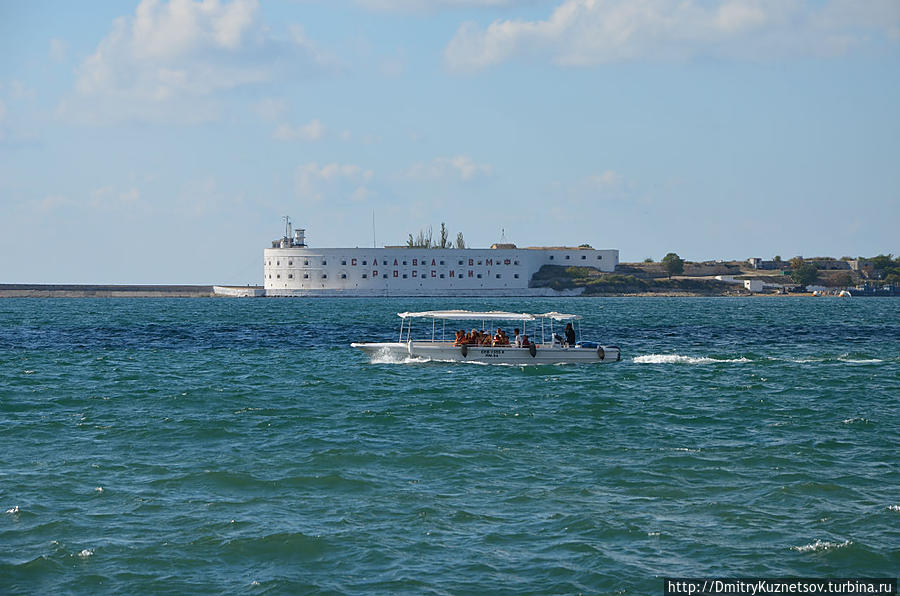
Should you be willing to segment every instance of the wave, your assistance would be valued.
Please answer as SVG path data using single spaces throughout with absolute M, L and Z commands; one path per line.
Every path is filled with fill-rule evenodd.
M 728 363 L 744 363 L 752 361 L 746 357 L 732 358 L 723 358 L 697 357 L 675 354 L 649 354 L 634 357 L 633 362 L 643 364 L 705 364 Z
M 806 545 L 798 546 L 791 546 L 790 549 L 799 552 L 812 552 L 825 551 L 845 547 L 853 544 L 851 540 L 846 540 L 843 542 L 839 543 L 827 541 L 821 541 L 817 539 L 815 542 Z
M 788 361 L 796 363 L 829 363 L 838 362 L 852 364 L 873 364 L 884 363 L 883 359 L 869 357 L 865 355 L 845 353 L 835 356 L 830 356 L 808 357 L 787 359 Z
M 380 348 L 371 358 L 370 362 L 374 364 L 406 364 L 427 362 L 428 360 L 419 358 L 415 358 L 407 354 L 402 356 L 398 356 L 394 352 L 387 348 Z
M 900 505 L 891 505 L 886 508 L 890 511 L 895 511 L 900 512 Z

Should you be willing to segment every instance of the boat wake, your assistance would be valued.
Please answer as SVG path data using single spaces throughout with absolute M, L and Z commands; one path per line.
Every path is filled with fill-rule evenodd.
M 750 362 L 751 360 L 745 357 L 733 358 L 723 358 L 697 357 L 675 354 L 651 354 L 647 355 L 636 356 L 632 361 L 639 364 L 709 364 L 732 363 L 741 363 Z
M 418 364 L 428 362 L 428 360 L 419 358 L 414 358 L 408 354 L 400 355 L 397 354 L 388 348 L 381 348 L 372 355 L 370 362 L 373 364 Z
M 815 542 L 806 545 L 798 546 L 791 546 L 790 549 L 801 553 L 808 552 L 813 552 L 824 551 L 846 547 L 853 544 L 851 540 L 846 540 L 840 543 L 827 541 L 821 541 L 817 539 Z

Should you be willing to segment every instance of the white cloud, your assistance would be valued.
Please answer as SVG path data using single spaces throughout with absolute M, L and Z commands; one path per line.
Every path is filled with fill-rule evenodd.
M 257 0 L 235 0 L 231 2 L 182 0 L 142 0 L 133 16 L 115 19 L 111 32 L 100 42 L 97 49 L 77 67 L 75 93 L 60 103 L 58 114 L 73 120 L 94 123 L 131 119 L 150 121 L 200 122 L 215 119 L 218 114 L 216 95 L 239 87 L 267 82 L 288 71 L 326 67 L 320 54 L 306 38 L 277 39 L 260 20 Z
M 59 63 L 63 62 L 66 60 L 68 53 L 68 43 L 60 39 L 54 38 L 50 40 L 49 51 L 49 55 L 52 61 Z
M 374 171 L 352 164 L 329 163 L 321 166 L 316 162 L 311 162 L 298 167 L 296 173 L 296 190 L 301 199 L 315 201 L 349 199 L 356 201 L 362 201 L 372 195 L 372 191 L 365 185 L 374 179 Z
M 371 10 L 405 12 L 422 12 L 446 9 L 476 7 L 501 7 L 515 5 L 533 4 L 536 0 L 356 0 L 357 3 Z
M 709 55 L 751 58 L 770 55 L 797 54 L 831 55 L 882 38 L 896 42 L 900 37 L 900 4 L 893 0 L 875 0 L 860 3 L 847 0 L 831 0 L 825 4 L 808 0 L 730 0 L 714 3 L 697 0 L 563 0 L 545 21 L 497 20 L 484 29 L 475 23 L 463 23 L 445 50 L 445 61 L 454 70 L 475 70 L 520 57 L 544 58 L 558 64 L 582 66 L 630 60 L 684 60 L 696 55 Z
M 442 157 L 436 158 L 429 163 L 417 163 L 410 167 L 406 173 L 406 177 L 416 179 L 442 179 L 453 178 L 465 181 L 470 181 L 478 177 L 491 175 L 493 171 L 492 165 L 475 163 L 471 157 L 464 155 L 450 157 Z
M 93 189 L 90 194 L 90 199 L 88 204 L 95 209 L 106 209 L 124 206 L 132 205 L 140 200 L 140 191 L 133 187 L 124 191 L 115 189 L 117 188 L 108 185 Z
M 287 111 L 288 106 L 286 100 L 279 98 L 265 98 L 256 103 L 255 110 L 261 119 L 268 121 L 275 121 L 280 119 Z
M 319 120 L 315 119 L 306 124 L 294 127 L 286 123 L 279 124 L 273 133 L 273 138 L 284 141 L 302 140 L 309 141 L 313 141 L 321 139 L 325 132 L 325 128 Z
M 47 213 L 56 211 L 60 208 L 73 203 L 66 196 L 57 194 L 45 196 L 43 199 L 33 202 L 34 207 L 41 213 Z
M 588 177 L 588 182 L 592 185 L 598 188 L 605 188 L 614 187 L 622 183 L 622 176 L 618 173 L 612 170 L 606 170 L 600 174 Z

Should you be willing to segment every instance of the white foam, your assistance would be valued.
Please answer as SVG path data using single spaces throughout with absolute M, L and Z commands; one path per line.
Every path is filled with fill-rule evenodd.
M 900 505 L 891 505 L 886 508 L 890 511 L 895 511 L 900 512 Z
M 18 505 L 15 506 L 5 511 L 5 513 L 10 514 L 17 514 L 21 511 Z
M 855 418 L 850 418 L 842 420 L 842 424 L 851 424 L 858 423 L 867 424 L 871 421 L 863 417 L 853 417 Z
M 790 549 L 799 552 L 816 552 L 840 548 L 848 546 L 853 543 L 849 540 L 845 540 L 844 542 L 840 543 L 825 541 L 824 542 L 817 539 L 815 542 L 801 546 L 791 546 Z
M 739 363 L 750 362 L 750 360 L 744 357 L 729 359 L 721 359 L 706 357 L 697 357 L 675 354 L 650 354 L 636 357 L 632 360 L 636 363 L 647 364 L 703 364 L 726 363 Z
M 92 556 L 93 556 L 94 552 L 93 549 L 84 549 L 78 553 L 78 556 L 82 558 L 86 558 Z
M 855 359 L 842 356 L 838 358 L 839 361 L 847 363 L 856 364 L 867 364 L 880 363 L 884 360 L 875 358 L 869 359 Z
M 98 493 L 103 493 L 104 491 L 103 487 L 101 486 L 99 486 L 95 488 L 94 491 Z
M 414 358 L 408 354 L 400 356 L 388 348 L 381 348 L 372 356 L 370 362 L 374 364 L 405 364 L 426 362 L 426 359 Z
M 33 374 L 37 371 L 33 370 L 24 370 L 23 373 L 27 375 L 29 374 Z

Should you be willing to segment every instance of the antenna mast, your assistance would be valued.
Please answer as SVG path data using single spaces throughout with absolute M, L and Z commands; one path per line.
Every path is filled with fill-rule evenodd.
M 290 219 L 288 215 L 281 216 L 285 223 L 285 233 L 284 238 L 290 239 L 292 235 L 291 230 L 291 224 Z

